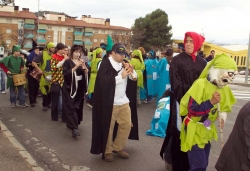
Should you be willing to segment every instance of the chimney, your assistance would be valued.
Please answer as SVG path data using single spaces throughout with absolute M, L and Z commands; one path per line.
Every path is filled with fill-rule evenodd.
M 61 17 L 58 17 L 58 22 L 61 23 Z
M 82 18 L 87 18 L 87 15 L 82 15 Z
M 88 15 L 88 18 L 91 18 L 91 15 Z
M 17 13 L 19 12 L 19 6 L 14 6 L 14 12 Z
M 109 27 L 110 25 L 110 18 L 106 18 L 105 25 L 105 26 Z
M 29 12 L 29 8 L 26 8 L 26 11 Z

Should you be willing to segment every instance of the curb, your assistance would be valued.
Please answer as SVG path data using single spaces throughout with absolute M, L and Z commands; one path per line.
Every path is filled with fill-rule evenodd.
M 33 171 L 44 171 L 44 169 L 39 166 L 38 165 L 37 163 L 30 154 L 21 144 L 14 136 L 9 130 L 2 122 L 0 119 L 0 129 L 5 135 L 14 147 L 16 147 L 20 154 L 28 163 L 29 164 L 31 165 Z

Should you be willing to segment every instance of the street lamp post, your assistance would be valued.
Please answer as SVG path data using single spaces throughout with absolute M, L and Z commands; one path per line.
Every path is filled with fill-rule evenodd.
M 249 34 L 249 39 L 248 48 L 248 52 L 246 66 L 245 79 L 245 83 L 248 83 L 248 77 L 249 69 L 249 65 L 250 51 L 250 31 Z
M 39 24 L 39 10 L 40 0 L 38 0 L 38 17 L 37 28 L 36 33 L 37 31 L 37 42 L 38 44 L 38 40 L 39 34 L 38 36 L 39 32 L 38 34 Z

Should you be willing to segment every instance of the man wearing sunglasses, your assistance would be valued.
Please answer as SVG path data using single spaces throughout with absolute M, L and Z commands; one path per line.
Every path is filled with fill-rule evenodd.
M 95 85 L 93 101 L 92 120 L 92 135 L 91 154 L 98 154 L 102 153 L 102 159 L 108 162 L 113 162 L 113 152 L 117 153 L 120 157 L 124 159 L 128 159 L 129 155 L 123 150 L 126 144 L 127 138 L 131 139 L 138 140 L 138 125 L 136 103 L 137 75 L 136 73 L 129 63 L 124 63 L 124 59 L 127 54 L 125 46 L 119 43 L 115 43 L 112 48 L 111 56 L 103 60 L 100 65 L 97 75 Z

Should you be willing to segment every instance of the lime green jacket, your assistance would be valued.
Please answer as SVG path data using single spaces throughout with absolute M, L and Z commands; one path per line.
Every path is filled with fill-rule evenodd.
M 136 58 L 132 58 L 129 63 L 133 66 L 135 71 L 136 71 L 138 79 L 137 77 L 137 86 L 143 88 L 144 88 L 143 83 L 143 71 L 145 70 L 145 66 L 144 61 L 140 62 L 140 60 Z

